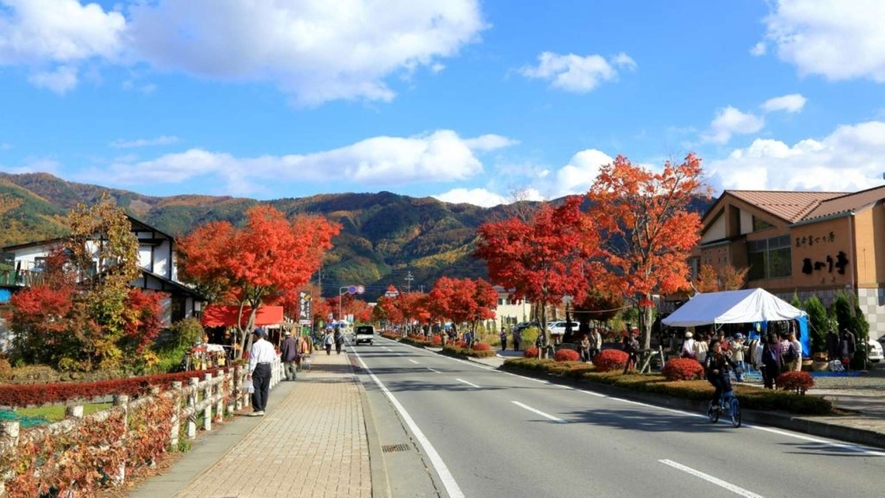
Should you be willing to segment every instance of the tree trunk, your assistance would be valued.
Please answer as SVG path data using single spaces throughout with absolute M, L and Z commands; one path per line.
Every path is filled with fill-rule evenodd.
M 649 306 L 641 307 L 640 317 L 643 323 L 641 328 L 642 332 L 642 349 L 650 349 L 650 343 L 653 320 L 653 310 L 654 312 L 652 297 L 649 293 L 645 297 L 646 304 Z
M 258 310 L 258 306 L 253 306 L 251 311 L 245 328 L 240 328 L 239 324 L 241 323 L 242 311 L 242 304 L 238 317 L 238 330 L 241 334 L 240 343 L 241 347 L 237 357 L 237 359 L 241 358 L 245 350 L 251 349 L 252 341 L 252 336 L 251 332 L 254 326 Z

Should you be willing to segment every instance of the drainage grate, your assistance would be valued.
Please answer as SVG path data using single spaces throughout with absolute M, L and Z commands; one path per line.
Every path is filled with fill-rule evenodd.
M 405 451 L 410 451 L 410 444 L 395 444 L 393 445 L 382 445 L 382 452 L 385 453 Z

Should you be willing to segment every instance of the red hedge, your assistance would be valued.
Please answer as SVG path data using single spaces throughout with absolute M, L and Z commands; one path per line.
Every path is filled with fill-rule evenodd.
M 157 386 L 167 390 L 175 380 L 186 383 L 188 379 L 195 377 L 201 379 L 205 373 L 211 373 L 214 377 L 218 372 L 228 370 L 224 368 L 214 368 L 216 369 L 183 372 L 150 376 L 92 382 L 72 383 L 55 383 L 24 385 L 0 385 L 0 406 L 15 407 L 40 406 L 45 404 L 66 402 L 72 400 L 82 399 L 87 400 L 102 396 L 118 394 L 137 395 L 147 392 L 151 386 Z
M 675 358 L 668 361 L 661 372 L 666 379 L 674 381 L 701 379 L 703 375 L 703 368 L 698 361 L 688 358 Z
M 794 391 L 798 393 L 803 394 L 809 389 L 814 386 L 814 380 L 809 372 L 801 372 L 792 371 L 780 374 L 776 379 L 777 389 Z
M 432 344 L 437 345 L 441 344 L 442 343 L 442 339 L 440 335 L 434 335 L 431 340 Z
M 576 351 L 569 349 L 561 349 L 555 353 L 554 356 L 555 361 L 559 362 L 570 361 L 577 361 L 580 359 L 580 355 Z
M 538 356 L 538 349 L 533 347 L 534 348 L 529 348 L 525 350 L 524 351 L 524 355 L 522 355 L 526 358 L 537 358 Z
M 473 345 L 473 350 L 478 351 L 487 351 L 491 350 L 489 344 L 480 342 L 478 342 Z
M 597 370 L 597 371 L 604 372 L 616 370 L 624 368 L 628 360 L 629 356 L 626 352 L 615 349 L 607 349 L 602 351 L 593 357 L 592 361 Z

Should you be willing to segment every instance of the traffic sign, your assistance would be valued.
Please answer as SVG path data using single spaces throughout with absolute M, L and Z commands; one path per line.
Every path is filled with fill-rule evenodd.
M 357 293 L 357 287 L 353 285 L 349 285 L 347 289 L 348 289 L 348 293 L 352 295 L 353 294 Z
M 365 287 L 362 285 L 358 285 L 356 288 L 356 292 L 359 294 L 364 294 L 365 290 Z

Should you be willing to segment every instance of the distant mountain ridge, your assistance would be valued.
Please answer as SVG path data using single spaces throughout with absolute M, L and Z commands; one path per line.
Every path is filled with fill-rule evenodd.
M 417 198 L 386 192 L 370 193 L 322 194 L 301 198 L 290 198 L 267 201 L 221 196 L 189 195 L 154 197 L 123 190 L 66 181 L 47 173 L 0 174 L 0 247 L 58 237 L 64 233 L 61 217 L 80 202 L 93 203 L 106 191 L 133 216 L 173 236 L 184 234 L 209 221 L 224 220 L 237 224 L 243 221 L 245 210 L 257 204 L 269 204 L 287 215 L 302 213 L 323 215 L 341 224 L 342 231 L 333 241 L 334 246 L 320 274 L 325 296 L 336 296 L 342 286 L 363 285 L 367 288 L 365 299 L 376 300 L 390 284 L 400 288 L 429 289 L 440 276 L 477 278 L 488 275 L 484 262 L 472 257 L 478 227 L 485 222 L 505 219 L 520 210 L 533 210 L 538 204 L 522 202 L 514 205 L 485 208 L 467 204 L 446 203 L 430 197 Z M 712 201 L 699 199 L 693 208 L 704 213 Z M 407 283 L 406 278 L 410 273 L 414 279 Z
M 410 272 L 414 279 L 410 284 L 413 289 L 428 288 L 441 276 L 474 278 L 487 275 L 484 263 L 471 257 L 478 227 L 486 221 L 503 218 L 511 211 L 505 206 L 486 208 L 465 204 L 450 204 L 431 198 L 416 198 L 387 192 L 352 194 L 322 194 L 309 197 L 260 201 L 244 198 L 189 195 L 154 197 L 123 190 L 66 181 L 46 173 L 0 174 L 0 247 L 57 237 L 64 233 L 61 217 L 80 202 L 93 203 L 106 191 L 132 215 L 169 234 L 181 235 L 208 221 L 226 220 L 236 224 L 243 221 L 245 210 L 257 204 L 269 204 L 288 215 L 298 213 L 321 214 L 342 225 L 342 233 L 332 241 L 335 245 L 321 273 L 325 296 L 336 295 L 340 287 L 355 284 L 367 286 L 366 298 L 375 300 L 389 284 L 407 288 L 406 277 Z

